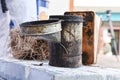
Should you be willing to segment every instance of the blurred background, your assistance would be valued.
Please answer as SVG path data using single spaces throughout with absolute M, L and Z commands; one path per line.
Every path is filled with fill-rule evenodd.
M 113 28 L 115 36 L 115 40 L 117 45 L 118 54 L 120 53 L 120 7 L 119 3 L 120 1 L 118 0 L 63 0 L 65 1 L 57 0 L 49 0 L 48 5 L 48 13 L 47 13 L 48 15 L 55 14 L 64 14 L 65 11 L 91 11 L 91 10 L 95 12 L 97 15 L 101 17 L 102 23 L 100 27 L 99 43 L 99 47 L 98 50 L 99 48 L 98 54 L 99 54 L 97 58 L 97 64 L 100 65 L 107 67 L 118 68 L 120 68 L 120 62 L 117 61 L 115 54 L 114 47 L 111 43 L 112 36 L 110 31 L 110 27 L 106 13 L 106 10 L 111 10 L 111 20 L 113 24 Z M 119 60 L 120 59 L 119 55 L 118 55 Z M 97 32 L 96 34 L 98 34 Z

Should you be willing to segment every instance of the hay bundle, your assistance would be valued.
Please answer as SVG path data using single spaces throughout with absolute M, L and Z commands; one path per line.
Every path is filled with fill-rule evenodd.
M 26 36 L 20 36 L 20 29 L 19 28 L 15 28 L 10 31 L 11 43 L 12 53 L 15 58 L 22 59 L 27 59 L 32 60 L 30 59 L 37 60 L 45 60 L 49 58 L 49 51 L 48 42 L 43 40 L 36 39 L 32 37 L 28 36 L 30 37 Z

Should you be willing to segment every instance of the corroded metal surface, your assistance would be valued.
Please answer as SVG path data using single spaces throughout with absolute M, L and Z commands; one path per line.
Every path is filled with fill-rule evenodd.
M 57 20 L 45 20 L 43 21 L 39 21 L 27 22 L 20 25 L 22 34 L 25 35 L 41 35 L 53 33 L 60 31 L 61 31 L 61 22 L 60 22 Z
M 61 27 L 61 22 L 57 20 L 45 20 L 43 21 L 39 21 L 27 22 L 20 25 L 21 33 L 22 35 L 31 36 L 42 39 L 54 41 L 61 41 L 60 31 L 62 30 Z
M 61 39 L 61 43 L 51 43 L 50 45 L 51 49 L 50 60 L 49 64 L 53 66 L 66 67 L 77 67 L 81 66 L 82 62 L 82 57 L 81 59 L 82 51 L 82 18 L 80 17 L 81 18 L 74 16 L 76 17 L 72 16 L 52 16 L 52 19 L 55 19 L 53 18 L 57 19 L 57 18 L 61 20 L 63 20 L 62 23 Z M 72 18 L 73 17 L 75 18 Z
M 90 11 L 82 11 L 84 12 L 80 11 L 76 11 L 78 12 L 65 12 L 65 15 L 69 15 L 82 16 L 84 21 L 83 24 L 83 32 L 82 47 L 82 63 L 86 65 L 93 64 L 94 62 L 94 33 L 95 35 L 94 30 L 94 14 L 95 16 L 94 12 Z

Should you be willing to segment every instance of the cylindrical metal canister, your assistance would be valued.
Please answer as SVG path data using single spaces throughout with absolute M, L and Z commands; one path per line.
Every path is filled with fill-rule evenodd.
M 57 19 L 62 20 L 61 25 L 62 25 L 61 38 L 61 43 L 56 43 L 52 42 L 50 45 L 51 49 L 50 60 L 49 64 L 53 66 L 64 67 L 79 67 L 82 63 L 82 57 L 81 59 L 82 51 L 82 23 L 83 21 L 81 17 L 73 16 L 66 16 L 60 15 L 56 16 L 58 15 L 54 15 L 49 17 L 51 18 L 49 19 L 55 20 Z

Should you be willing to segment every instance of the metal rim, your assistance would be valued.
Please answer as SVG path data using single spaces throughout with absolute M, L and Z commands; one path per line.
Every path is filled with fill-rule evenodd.
M 42 25 L 49 25 L 61 23 L 61 21 L 59 20 L 42 20 L 40 21 L 35 21 L 27 22 L 20 24 L 20 27 L 28 27 L 29 26 L 30 27 Z

